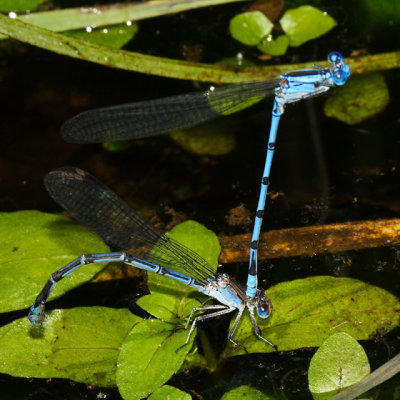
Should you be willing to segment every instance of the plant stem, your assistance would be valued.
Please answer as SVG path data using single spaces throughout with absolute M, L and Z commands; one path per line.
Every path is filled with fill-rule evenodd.
M 284 72 L 310 67 L 312 63 L 307 63 L 261 67 L 237 67 L 196 63 L 146 55 L 102 46 L 53 32 L 0 14 L 0 33 L 18 40 L 56 53 L 96 63 L 110 67 L 150 74 L 173 78 L 218 83 L 234 83 L 259 80 L 272 79 L 277 77 Z M 351 67 L 353 73 L 365 73 L 373 71 L 390 69 L 400 67 L 400 52 L 391 52 L 345 60 Z M 315 62 L 320 65 L 324 62 Z

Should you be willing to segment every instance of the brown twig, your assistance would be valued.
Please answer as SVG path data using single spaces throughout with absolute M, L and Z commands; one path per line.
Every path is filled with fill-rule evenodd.
M 385 220 L 348 222 L 334 224 L 277 230 L 270 231 L 260 235 L 258 259 L 263 259 L 300 256 L 308 256 L 325 253 L 332 253 L 400 244 L 400 219 L 387 219 Z M 219 237 L 222 248 L 219 260 L 221 264 L 249 261 L 249 247 L 251 240 L 251 234 L 243 234 L 241 235 Z
M 326 253 L 332 253 L 400 244 L 400 219 L 390 219 L 384 220 L 353 222 L 277 230 L 271 231 L 261 234 L 258 257 L 260 260 L 274 258 L 301 256 L 308 256 Z M 247 262 L 249 258 L 249 247 L 251 239 L 251 234 L 228 236 L 219 236 L 222 249 L 219 259 L 220 264 Z M 145 274 L 139 269 L 112 263 L 108 268 L 95 277 L 95 281 L 126 278 Z

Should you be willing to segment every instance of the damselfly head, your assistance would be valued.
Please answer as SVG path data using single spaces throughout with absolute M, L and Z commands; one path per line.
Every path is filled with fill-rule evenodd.
M 34 325 L 39 325 L 43 323 L 45 317 L 44 312 L 44 305 L 41 304 L 37 306 L 36 307 L 32 306 L 29 311 L 28 318 L 30 322 Z
M 258 293 L 257 312 L 259 316 L 259 317 L 264 318 L 264 319 L 269 317 L 272 311 L 273 307 L 271 302 L 267 296 L 265 295 L 265 291 L 262 289 L 258 289 Z
M 328 61 L 332 64 L 333 73 L 332 78 L 334 83 L 339 86 L 344 85 L 347 81 L 347 80 L 351 73 L 350 68 L 344 61 L 343 56 L 338 52 L 334 51 L 328 54 Z

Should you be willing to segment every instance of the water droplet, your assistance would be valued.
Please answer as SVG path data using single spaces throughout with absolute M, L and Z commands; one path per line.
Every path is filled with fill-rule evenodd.
M 14 12 L 9 12 L 8 16 L 12 19 L 15 19 L 17 16 L 18 15 Z
M 133 25 L 132 24 L 132 21 L 128 20 L 127 22 L 126 20 L 126 25 L 129 26 Z
M 88 26 L 86 28 L 86 32 L 90 33 L 91 31 L 92 33 L 92 27 Z
M 108 33 L 108 29 L 104 28 L 103 31 L 104 34 L 107 34 Z

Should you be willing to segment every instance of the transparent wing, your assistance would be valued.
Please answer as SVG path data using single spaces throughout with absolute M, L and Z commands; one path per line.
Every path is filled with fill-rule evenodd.
M 120 198 L 108 188 L 87 172 L 73 167 L 63 167 L 46 175 L 44 183 L 51 197 L 75 218 L 79 222 L 89 228 L 97 234 L 109 245 L 119 250 L 127 250 L 136 256 L 188 275 L 206 283 L 208 278 L 215 274 L 215 270 L 200 256 L 183 245 L 169 238 L 152 225 L 144 220 L 135 212 Z
M 273 92 L 274 88 L 280 84 L 277 80 L 223 86 L 206 92 L 195 92 L 159 99 L 95 109 L 84 112 L 66 121 L 61 130 L 61 135 L 66 141 L 76 143 L 96 143 L 108 141 L 126 140 L 154 136 L 180 129 L 188 128 L 217 117 L 239 111 L 254 104 Z

